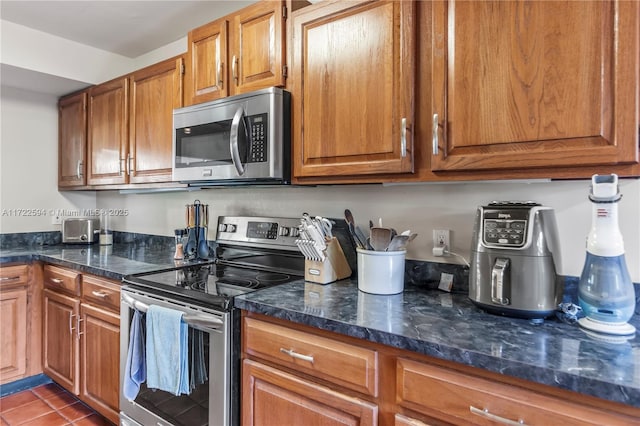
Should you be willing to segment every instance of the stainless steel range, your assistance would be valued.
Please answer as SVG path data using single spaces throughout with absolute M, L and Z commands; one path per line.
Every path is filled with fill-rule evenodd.
M 296 218 L 228 217 L 218 219 L 216 258 L 215 262 L 185 264 L 163 271 L 125 276 L 121 294 L 120 425 L 234 425 L 239 423 L 240 323 L 239 313 L 233 308 L 233 296 L 299 279 L 304 276 L 304 260 L 295 243 L 300 220 Z M 189 327 L 189 347 L 191 352 L 194 341 L 203 355 L 206 381 L 198 385 L 187 395 L 175 396 L 169 392 L 147 388 L 143 382 L 134 400 L 128 400 L 123 393 L 126 360 L 129 347 L 131 321 L 136 310 L 144 314 L 152 304 L 180 311 Z

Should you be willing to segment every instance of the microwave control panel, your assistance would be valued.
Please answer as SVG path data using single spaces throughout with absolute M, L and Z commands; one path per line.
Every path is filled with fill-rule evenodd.
M 251 163 L 266 162 L 268 158 L 267 156 L 268 124 L 268 116 L 267 112 L 262 114 L 253 115 L 248 117 L 251 142 L 249 151 L 248 162 Z

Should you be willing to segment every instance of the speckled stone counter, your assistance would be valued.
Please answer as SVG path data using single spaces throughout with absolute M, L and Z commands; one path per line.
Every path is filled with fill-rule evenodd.
M 87 246 L 67 245 L 41 246 L 30 247 L 19 249 L 0 249 L 0 264 L 19 262 L 41 261 L 116 280 L 120 280 L 124 275 L 151 271 L 174 267 L 173 252 L 169 247 L 143 244 L 115 244 L 111 246 L 101 246 L 95 244 Z
M 576 325 L 567 324 L 554 319 L 548 319 L 541 325 L 534 325 L 525 320 L 502 317 L 484 313 L 473 305 L 465 294 L 451 294 L 408 285 L 402 294 L 389 296 L 371 295 L 359 291 L 355 282 L 346 280 L 324 286 L 305 282 L 301 280 L 236 297 L 235 306 L 242 309 L 355 337 L 539 383 L 598 397 L 640 408 L 640 338 L 637 333 L 633 339 L 620 344 L 607 343 L 591 338 Z M 637 312 L 631 322 L 640 330 L 640 316 Z

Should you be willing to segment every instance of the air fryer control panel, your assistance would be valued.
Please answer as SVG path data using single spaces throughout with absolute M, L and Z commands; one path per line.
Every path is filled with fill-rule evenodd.
M 495 201 L 483 207 L 483 232 L 482 236 L 484 245 L 491 247 L 512 248 L 519 248 L 524 246 L 527 241 L 527 234 L 530 218 L 531 207 L 541 205 L 535 202 Z

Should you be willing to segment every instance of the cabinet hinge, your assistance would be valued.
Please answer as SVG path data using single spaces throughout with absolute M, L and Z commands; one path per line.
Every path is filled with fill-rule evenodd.
M 285 64 L 282 68 L 282 72 L 283 78 L 287 78 L 288 76 L 288 66 L 286 65 Z
M 180 74 L 183 75 L 185 74 L 185 66 L 183 62 L 180 66 Z
M 284 4 L 282 7 L 282 18 L 286 20 L 287 18 L 287 8 Z

